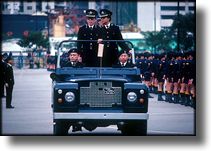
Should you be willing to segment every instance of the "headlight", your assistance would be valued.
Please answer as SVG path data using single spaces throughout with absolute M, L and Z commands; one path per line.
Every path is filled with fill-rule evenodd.
M 74 101 L 75 97 L 75 94 L 72 92 L 67 92 L 65 95 L 65 99 L 67 102 L 71 102 Z
M 134 92 L 129 92 L 127 96 L 128 101 L 132 102 L 136 101 L 137 97 L 136 93 Z
M 142 89 L 140 90 L 140 94 L 144 94 L 145 91 Z

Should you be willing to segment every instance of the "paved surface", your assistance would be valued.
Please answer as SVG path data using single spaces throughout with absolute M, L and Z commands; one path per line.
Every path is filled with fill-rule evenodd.
M 49 72 L 44 69 L 28 69 L 18 70 L 14 70 L 15 76 L 15 83 L 13 95 L 13 101 L 12 103 L 15 107 L 15 109 L 5 109 L 5 99 L 2 100 L 2 112 L 3 116 L 2 127 L 3 135 L 53 135 L 53 125 L 51 105 L 51 80 L 49 76 L 50 72 Z M 178 104 L 172 104 L 164 102 L 160 102 L 156 101 L 157 96 L 153 94 L 154 98 L 149 100 L 149 110 L 148 131 L 148 135 L 194 135 L 194 120 L 194 111 L 192 108 L 183 106 Z M 75 133 L 74 135 L 120 135 L 120 133 L 115 126 L 110 126 L 106 128 L 98 128 L 92 132 L 87 131 L 83 129 L 82 133 L 80 132 Z

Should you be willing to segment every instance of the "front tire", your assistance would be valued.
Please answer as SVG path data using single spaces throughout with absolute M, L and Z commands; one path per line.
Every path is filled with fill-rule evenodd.
M 144 121 L 131 121 L 131 122 L 129 121 L 123 125 L 122 129 L 121 127 L 121 132 L 123 135 L 132 136 L 146 136 L 147 134 L 147 120 L 142 120 Z
M 58 136 L 68 135 L 68 131 L 70 127 L 69 123 L 64 121 L 56 121 L 54 125 L 54 135 L 60 135 Z

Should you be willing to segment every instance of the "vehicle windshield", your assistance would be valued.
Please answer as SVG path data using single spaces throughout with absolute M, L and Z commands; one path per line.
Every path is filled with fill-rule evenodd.
M 77 42 L 79 41 L 75 40 L 65 40 L 63 41 L 55 44 L 55 49 L 56 47 L 57 51 L 55 54 L 57 61 L 57 68 L 61 68 L 65 66 L 69 61 L 70 60 L 69 57 L 68 51 L 71 49 L 76 48 L 77 50 Z M 131 48 L 133 55 L 134 56 L 134 54 L 133 43 L 132 43 L 129 41 L 124 41 L 129 47 L 130 48 Z M 79 62 L 81 61 L 83 64 L 83 61 L 80 55 L 79 54 L 78 60 L 79 58 Z M 121 49 L 118 50 L 121 51 Z M 93 41 L 96 42 L 98 41 Z M 135 57 L 131 57 L 134 58 L 135 58 Z

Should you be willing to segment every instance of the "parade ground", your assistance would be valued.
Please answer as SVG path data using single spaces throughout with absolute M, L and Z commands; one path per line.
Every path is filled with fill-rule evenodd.
M 3 135 L 53 135 L 53 117 L 51 105 L 51 86 L 52 82 L 50 78 L 50 72 L 45 69 L 14 69 L 15 83 L 14 87 L 12 105 L 16 107 L 13 109 L 6 109 L 5 104 L 5 98 L 3 98 L 2 103 L 2 131 Z M 147 135 L 195 135 L 195 112 L 193 108 L 184 106 L 179 104 L 168 103 L 163 101 L 157 101 L 157 94 L 151 94 L 154 98 L 149 98 L 149 113 L 148 128 Z M 78 132 L 72 135 L 121 135 L 119 130 L 117 132 L 117 127 L 113 125 L 113 126 L 98 128 L 92 132 L 82 129 L 82 132 Z

